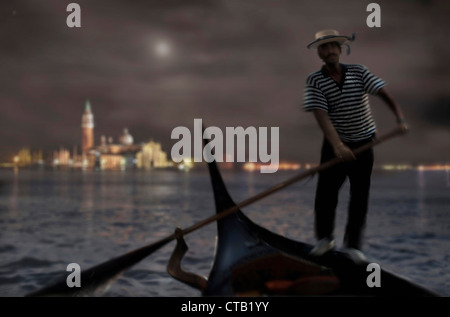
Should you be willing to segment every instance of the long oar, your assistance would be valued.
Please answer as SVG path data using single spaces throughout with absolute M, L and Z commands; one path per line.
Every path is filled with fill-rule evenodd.
M 249 205 L 285 188 L 299 181 L 338 164 L 343 163 L 342 159 L 336 157 L 315 167 L 310 169 L 291 178 L 245 200 L 238 204 L 215 215 L 205 219 L 181 231 L 180 234 L 185 235 L 194 231 L 210 223 L 226 217 Z M 354 155 L 357 155 L 391 138 L 405 133 L 406 132 L 399 128 L 375 139 L 371 142 L 364 145 L 358 148 L 353 151 Z
M 129 268 L 176 238 L 175 233 L 147 246 L 140 248 L 81 272 L 81 287 L 69 288 L 65 279 L 27 295 L 28 296 L 81 296 L 86 295 L 106 284 Z M 266 197 L 309 176 L 313 175 L 343 162 L 340 158 L 335 158 L 297 175 L 252 197 L 247 199 L 231 208 L 227 209 L 220 213 L 207 218 L 183 230 L 177 234 L 185 235 L 194 231 L 210 223 L 214 222 L 230 215 L 236 212 L 240 209 Z M 373 147 L 393 137 L 404 133 L 403 129 L 396 129 L 391 132 L 379 137 L 368 143 L 354 150 L 353 153 L 356 155 Z

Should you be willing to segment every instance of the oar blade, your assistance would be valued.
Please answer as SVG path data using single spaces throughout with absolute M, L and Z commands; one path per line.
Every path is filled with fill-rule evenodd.
M 80 275 L 81 283 L 80 287 L 69 287 L 65 277 L 53 284 L 26 295 L 27 297 L 42 296 L 67 296 L 71 297 L 80 296 L 88 296 L 105 287 L 126 270 L 165 245 L 174 239 L 173 235 L 152 244 L 141 248 L 110 260 L 84 271 L 82 271 Z

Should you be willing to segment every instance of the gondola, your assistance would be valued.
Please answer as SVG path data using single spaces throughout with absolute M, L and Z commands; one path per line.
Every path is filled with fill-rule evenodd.
M 378 284 L 369 282 L 371 274 L 369 270 L 371 264 L 367 261 L 355 262 L 344 253 L 336 250 L 327 253 L 320 257 L 309 256 L 313 246 L 299 241 L 292 240 L 270 231 L 255 223 L 245 215 L 240 209 L 290 185 L 340 162 L 336 158 L 293 177 L 238 204 L 234 202 L 228 192 L 217 165 L 214 160 L 208 164 L 217 213 L 185 229 L 176 229 L 174 233 L 160 240 L 97 265 L 81 272 L 81 287 L 68 287 L 65 276 L 54 283 L 27 294 L 24 296 L 88 296 L 105 287 L 126 270 L 172 241 L 177 240 L 176 247 L 169 260 L 167 271 L 176 279 L 200 290 L 203 296 L 248 296 L 263 295 L 330 296 L 438 296 L 439 295 L 405 278 L 378 267 Z M 217 222 L 217 233 L 216 248 L 212 267 L 208 278 L 183 270 L 181 263 L 184 255 L 188 249 L 183 237 L 188 234 L 212 222 Z M 371 143 L 353 151 L 355 155 L 403 132 L 395 130 L 376 139 Z
M 375 264 L 370 265 L 369 261 L 354 261 L 344 252 L 333 250 L 319 257 L 310 256 L 313 245 L 292 240 L 270 231 L 255 223 L 244 214 L 240 209 L 232 214 L 217 221 L 217 237 L 215 254 L 211 271 L 207 279 L 184 271 L 181 267 L 181 259 L 187 248 L 181 235 L 177 237 L 178 244 L 168 266 L 169 273 L 177 279 L 199 289 L 204 296 L 256 296 L 260 295 L 291 296 L 438 296 L 435 293 L 405 278 L 381 268 Z M 236 206 L 225 185 L 216 163 L 214 161 L 208 164 L 213 190 L 217 214 Z M 375 281 L 376 276 L 371 273 L 378 274 L 378 281 Z

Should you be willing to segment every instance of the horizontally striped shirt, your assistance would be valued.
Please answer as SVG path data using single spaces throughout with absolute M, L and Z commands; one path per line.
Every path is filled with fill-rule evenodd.
M 304 93 L 304 97 L 303 110 L 310 111 L 317 108 L 328 112 L 329 117 L 339 136 L 343 142 L 356 142 L 369 138 L 376 131 L 376 126 L 370 108 L 368 94 L 376 95 L 381 88 L 385 86 L 385 82 L 371 73 L 365 66 L 356 64 L 341 64 L 342 70 L 342 80 L 340 85 L 331 78 L 325 67 L 309 75 L 306 81 L 306 85 Z

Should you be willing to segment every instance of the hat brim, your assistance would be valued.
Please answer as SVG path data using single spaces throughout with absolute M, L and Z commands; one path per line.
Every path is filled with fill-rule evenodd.
M 328 36 L 321 38 L 317 39 L 309 44 L 307 46 L 308 49 L 314 49 L 318 47 L 323 44 L 331 42 L 337 42 L 342 45 L 343 44 L 349 40 L 349 38 L 345 36 Z

